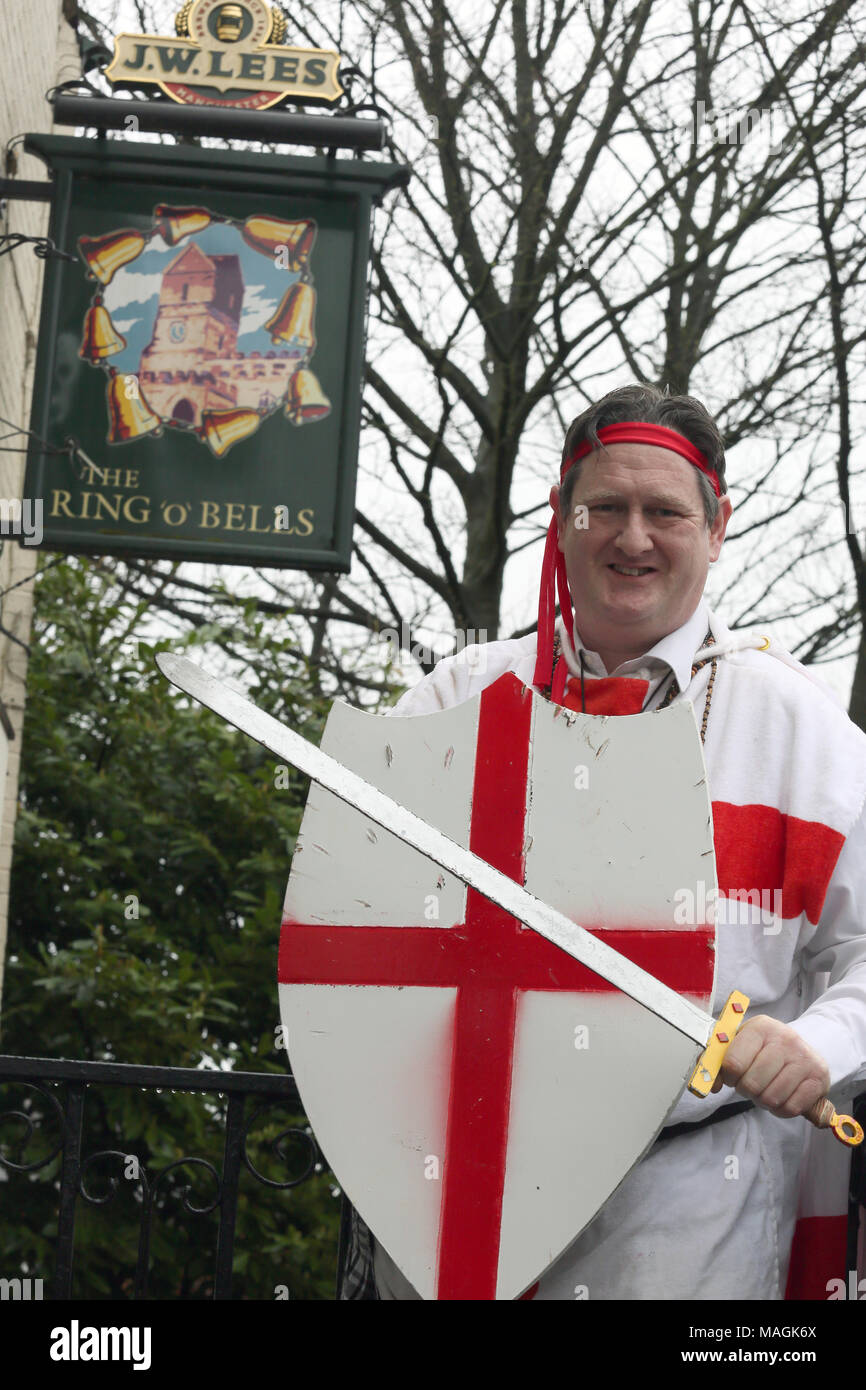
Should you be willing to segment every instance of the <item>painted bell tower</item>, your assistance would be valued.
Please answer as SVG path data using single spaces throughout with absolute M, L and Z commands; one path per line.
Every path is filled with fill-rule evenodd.
M 178 423 L 200 427 L 204 412 L 240 408 L 268 411 L 286 395 L 288 384 L 305 353 L 300 347 L 246 355 L 236 349 L 245 288 L 238 255 L 207 255 L 193 242 L 177 255 L 163 273 L 152 337 L 141 357 L 139 371 L 143 394 L 152 410 Z
M 236 255 L 208 256 L 193 242 L 174 259 L 163 273 L 158 309 L 151 342 L 142 355 L 142 370 L 158 371 L 174 371 L 184 366 L 192 366 L 203 359 L 229 357 L 235 354 L 244 289 L 239 259 Z

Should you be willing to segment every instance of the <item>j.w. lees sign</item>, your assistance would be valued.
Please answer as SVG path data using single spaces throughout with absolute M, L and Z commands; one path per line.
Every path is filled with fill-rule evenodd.
M 186 104 L 224 105 L 260 110 L 286 100 L 307 103 L 334 103 L 343 93 L 337 74 L 340 57 L 335 51 L 285 46 L 286 21 L 281 11 L 262 0 L 187 0 L 175 19 L 177 38 L 145 34 L 122 34 L 116 37 L 114 58 L 104 74 L 115 85 L 129 87 L 154 84 L 175 101 Z

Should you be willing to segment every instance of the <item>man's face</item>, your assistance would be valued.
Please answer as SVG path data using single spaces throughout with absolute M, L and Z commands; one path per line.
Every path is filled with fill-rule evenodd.
M 712 528 L 707 523 L 696 469 L 678 454 L 654 445 L 615 444 L 586 456 L 572 494 L 569 517 L 561 517 L 557 488 L 551 493 L 559 528 L 559 548 L 564 556 L 578 630 L 586 647 L 601 653 L 607 668 L 644 652 L 688 620 L 697 606 L 705 586 L 709 564 L 718 558 L 731 512 L 730 500 L 723 496 Z

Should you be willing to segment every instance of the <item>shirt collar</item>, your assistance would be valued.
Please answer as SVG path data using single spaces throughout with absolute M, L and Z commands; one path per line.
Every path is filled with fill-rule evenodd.
M 568 668 L 573 675 L 580 675 L 580 656 L 582 652 L 585 672 L 594 676 L 613 675 L 652 678 L 660 673 L 660 668 L 667 667 L 675 676 L 680 690 L 684 692 L 691 680 L 691 669 L 697 651 L 703 646 L 709 623 L 709 609 L 702 599 L 692 616 L 678 629 L 664 637 L 643 656 L 624 662 L 608 673 L 599 655 L 583 646 L 576 624 L 574 628 L 574 648 L 577 660 L 573 662 L 567 644 L 563 643 L 563 650 Z

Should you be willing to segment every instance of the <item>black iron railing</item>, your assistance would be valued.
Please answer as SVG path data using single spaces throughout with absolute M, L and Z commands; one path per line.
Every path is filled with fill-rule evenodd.
M 104 1148 L 82 1154 L 86 1098 L 89 1088 L 125 1087 L 152 1092 L 199 1093 L 216 1116 L 225 1111 L 221 1169 L 208 1158 L 188 1154 L 150 1174 L 136 1162 L 135 1180 L 139 1187 L 140 1221 L 132 1298 L 147 1298 L 154 1217 L 168 1177 L 178 1169 L 204 1169 L 213 1185 L 213 1200 L 197 1206 L 184 1190 L 184 1210 L 194 1217 L 218 1212 L 213 1299 L 231 1299 L 239 1184 L 243 1168 L 260 1184 L 282 1190 L 294 1188 L 328 1167 L 308 1126 L 290 1123 L 269 1141 L 271 1149 L 285 1165 L 301 1169 L 281 1181 L 267 1176 L 254 1165 L 246 1148 L 250 1132 L 266 1111 L 282 1105 L 296 1117 L 304 1111 L 291 1075 L 214 1071 L 69 1060 L 0 1056 L 0 1085 L 15 1083 L 26 1091 L 18 1109 L 3 1109 L 4 1139 L 0 1160 L 6 1179 L 0 1191 L 13 1210 L 15 1175 L 34 1175 L 60 1159 L 57 1205 L 56 1263 L 53 1281 L 44 1296 L 68 1300 L 72 1292 L 76 1217 L 80 1201 L 94 1207 L 108 1205 L 118 1190 L 117 1178 L 111 1177 L 106 1195 L 96 1195 L 88 1186 L 88 1176 L 95 1164 L 110 1159 L 129 1164 L 130 1152 Z M 48 1152 L 28 1159 L 27 1150 L 49 1116 L 56 1122 L 58 1136 Z M 284 1147 L 289 1139 L 295 1151 L 290 1159 Z M 10 1120 L 18 1132 L 8 1140 Z M 224 1106 L 205 1101 L 205 1097 L 218 1098 Z
M 89 1088 L 126 1087 L 151 1092 L 188 1092 L 225 1101 L 222 1163 L 219 1169 L 210 1159 L 188 1154 L 149 1174 L 142 1165 L 136 1172 L 140 1201 L 137 1259 L 130 1295 L 137 1300 L 148 1297 L 154 1217 L 167 1179 L 175 1170 L 195 1168 L 208 1172 L 216 1193 L 210 1202 L 196 1206 L 185 1192 L 184 1210 L 195 1217 L 218 1213 L 213 1289 L 213 1299 L 231 1299 L 239 1184 L 244 1168 L 256 1182 L 277 1190 L 294 1189 L 328 1166 L 308 1125 L 288 1124 L 268 1141 L 279 1160 L 300 1170 L 280 1181 L 263 1174 L 251 1160 L 246 1146 L 252 1130 L 267 1110 L 282 1105 L 296 1117 L 304 1114 L 296 1084 L 290 1075 L 215 1071 L 24 1057 L 0 1056 L 0 1086 L 13 1082 L 42 1099 L 42 1108 L 26 1096 L 19 1109 L 0 1109 L 0 1122 L 17 1122 L 20 1131 L 12 1142 L 3 1142 L 0 1165 L 7 1180 L 0 1188 L 8 1211 L 14 1207 L 14 1176 L 34 1175 L 61 1158 L 57 1194 L 56 1260 L 54 1278 L 45 1296 L 67 1300 L 72 1294 L 76 1215 L 80 1201 L 92 1207 L 108 1205 L 118 1189 L 117 1179 L 111 1177 L 107 1194 L 99 1197 L 88 1186 L 88 1173 L 98 1162 L 111 1159 L 129 1163 L 128 1150 L 99 1148 L 82 1155 L 86 1096 Z M 852 1151 L 848 1238 L 848 1269 L 856 1270 L 864 1255 L 863 1243 L 866 1226 L 866 1145 Z M 25 1154 L 41 1124 L 53 1114 L 59 1136 L 48 1152 L 28 1160 Z M 349 1234 L 348 1205 L 343 1199 L 337 1267 L 341 1268 Z M 866 1092 L 853 1105 L 855 1116 L 866 1128 Z M 283 1147 L 288 1139 L 301 1148 L 291 1160 Z M 224 1109 L 210 1103 L 214 1116 Z M 23 1297 L 34 1296 L 29 1287 Z

